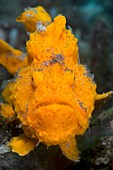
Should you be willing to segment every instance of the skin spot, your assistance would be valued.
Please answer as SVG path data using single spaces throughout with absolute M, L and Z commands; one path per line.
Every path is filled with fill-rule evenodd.
M 77 100 L 81 108 L 86 112 L 87 112 L 87 108 L 84 106 L 83 102 L 82 102 L 78 100 Z
M 42 22 L 37 22 L 36 26 L 36 30 L 39 32 L 43 32 L 46 31 L 46 26 L 41 23 Z

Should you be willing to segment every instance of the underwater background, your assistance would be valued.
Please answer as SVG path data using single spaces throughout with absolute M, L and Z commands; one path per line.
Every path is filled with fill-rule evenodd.
M 80 58 L 80 62 L 86 66 L 94 76 L 94 80 L 97 85 L 97 92 L 100 93 L 109 91 L 113 89 L 113 0 L 31 0 L 0 0 L 0 38 L 9 43 L 10 45 L 23 51 L 26 51 L 25 47 L 26 39 L 28 39 L 28 36 L 22 24 L 16 23 L 15 19 L 25 8 L 30 7 L 35 7 L 41 4 L 53 18 L 59 14 L 66 16 L 67 22 L 67 27 L 70 28 L 78 39 L 79 52 Z M 70 161 L 63 156 L 61 151 L 57 146 L 53 146 L 48 148 L 45 145 L 41 144 L 33 151 L 25 157 L 21 157 L 14 153 L 10 153 L 0 154 L 0 170 L 67 170 L 77 170 L 81 169 L 92 170 L 113 170 L 113 96 L 100 102 L 96 102 L 95 107 L 92 118 L 90 123 L 90 127 L 84 135 L 77 138 L 79 150 L 81 151 L 80 158 L 81 156 L 80 162 L 74 162 Z M 4 123 L 4 120 L 0 119 L 0 145 L 4 144 L 12 135 L 16 135 L 19 130 L 14 124 L 10 124 Z M 3 89 L 5 82 L 12 77 L 6 69 L 0 64 L 0 94 Z

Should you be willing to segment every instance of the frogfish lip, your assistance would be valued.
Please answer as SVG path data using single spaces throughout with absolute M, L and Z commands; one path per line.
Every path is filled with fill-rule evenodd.
M 61 94 L 56 93 L 54 94 L 45 96 L 44 99 L 43 99 L 38 103 L 37 108 L 40 107 L 51 105 L 55 104 L 59 105 L 63 105 L 68 106 L 73 108 L 75 104 L 72 103 L 72 101 L 70 101 L 63 97 L 62 96 Z
M 64 102 L 43 102 L 37 105 L 39 106 L 36 107 L 43 107 L 56 104 L 58 105 L 62 105 L 65 106 L 63 105 L 71 107 L 73 106 L 69 103 L 67 102 L 62 101 Z

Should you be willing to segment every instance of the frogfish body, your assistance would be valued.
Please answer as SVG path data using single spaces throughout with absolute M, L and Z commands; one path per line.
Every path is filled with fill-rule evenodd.
M 75 136 L 84 134 L 89 125 L 89 119 L 91 116 L 94 106 L 95 101 L 108 96 L 112 92 L 105 93 L 99 96 L 96 92 L 96 85 L 93 81 L 91 76 L 89 76 L 88 72 L 84 66 L 79 62 L 77 40 L 74 36 L 71 31 L 66 29 L 66 20 L 64 16 L 60 15 L 54 18 L 52 23 L 51 18 L 41 6 L 34 8 L 30 8 L 20 15 L 17 19 L 17 21 L 22 22 L 25 26 L 30 35 L 30 37 L 26 44 L 27 52 L 26 58 L 21 63 L 19 59 L 19 66 L 15 65 L 16 71 L 21 67 L 14 81 L 9 83 L 4 90 L 2 94 L 7 103 L 7 104 L 1 103 L 1 114 L 7 118 L 18 119 L 24 132 L 21 136 L 14 137 L 8 142 L 8 146 L 15 152 L 22 156 L 28 154 L 36 146 L 39 141 L 49 146 L 54 145 L 59 145 L 62 151 L 67 158 L 74 161 L 78 160 L 79 153 L 76 141 Z M 0 40 L 0 47 L 4 43 Z M 8 70 L 9 65 L 5 64 L 5 66 Z M 3 58 L 5 58 L 8 52 L 6 52 Z M 8 45 L 4 48 L 9 48 Z

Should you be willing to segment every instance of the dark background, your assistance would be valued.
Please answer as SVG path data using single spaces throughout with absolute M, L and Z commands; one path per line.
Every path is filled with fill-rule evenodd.
M 66 16 L 67 22 L 67 26 L 70 26 L 78 40 L 80 59 L 81 63 L 86 65 L 86 66 L 94 76 L 94 80 L 97 85 L 97 92 L 102 93 L 113 89 L 113 0 L 0 0 L 0 38 L 8 42 L 12 46 L 21 50 L 26 51 L 25 46 L 26 41 L 28 38 L 25 30 L 22 24 L 16 23 L 15 19 L 25 8 L 30 7 L 34 7 L 40 5 L 44 7 L 53 18 L 58 14 L 62 14 Z M 78 137 L 78 143 L 81 154 L 80 153 L 81 158 L 79 163 L 68 161 L 62 154 L 60 150 L 57 146 L 51 147 L 49 149 L 44 145 L 40 143 L 39 147 L 25 157 L 20 157 L 16 154 L 12 153 L 0 154 L 0 170 L 66 170 L 77 170 L 81 169 L 92 170 L 96 169 L 99 170 L 108 170 L 113 169 L 113 133 L 112 129 L 111 120 L 113 120 L 113 96 L 108 99 L 95 104 L 95 109 L 91 120 L 90 127 L 86 133 L 82 137 Z M 3 144 L 13 134 L 19 130 L 13 124 L 9 125 L 4 123 L 5 122 L 0 118 L 0 144 Z M 3 88 L 4 82 L 12 77 L 4 67 L 0 64 L 0 77 L 1 91 Z

